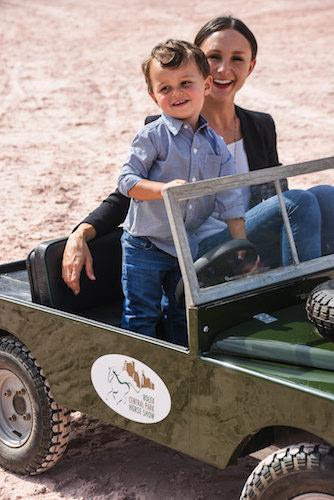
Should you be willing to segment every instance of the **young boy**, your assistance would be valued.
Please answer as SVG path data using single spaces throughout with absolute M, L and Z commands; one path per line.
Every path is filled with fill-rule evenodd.
M 232 158 L 223 140 L 208 126 L 206 121 L 200 114 L 206 96 L 211 91 L 212 79 L 205 55 L 199 48 L 187 42 L 175 40 L 169 40 L 156 46 L 142 66 L 150 96 L 161 109 L 161 117 L 145 126 L 138 132 L 133 142 L 128 160 L 123 166 L 118 182 L 118 187 L 121 193 L 131 198 L 130 208 L 124 224 L 124 233 L 122 237 L 123 258 L 122 281 L 124 300 L 122 327 L 154 337 L 156 333 L 156 325 L 161 313 L 161 302 L 163 291 L 168 298 L 168 309 L 165 317 L 168 341 L 187 346 L 185 311 L 175 301 L 175 289 L 180 277 L 180 272 L 167 215 L 161 193 L 168 187 L 209 178 L 233 174 L 234 168 Z M 244 211 L 241 190 L 226 190 L 216 195 L 190 201 L 184 205 L 184 219 L 193 256 L 196 256 L 195 231 L 214 210 L 219 212 L 222 219 L 226 220 L 232 237 L 245 238 L 243 219 Z

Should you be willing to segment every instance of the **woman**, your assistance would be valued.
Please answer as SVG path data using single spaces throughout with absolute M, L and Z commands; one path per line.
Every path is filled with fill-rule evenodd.
M 207 55 L 213 78 L 213 90 L 206 99 L 203 112 L 211 127 L 223 137 L 235 159 L 237 172 L 241 172 L 279 165 L 276 144 L 276 134 L 274 122 L 270 115 L 243 109 L 234 104 L 235 97 L 256 65 L 257 44 L 255 37 L 242 21 L 229 16 L 215 18 L 204 25 L 197 34 L 195 42 Z M 334 210 L 334 188 L 330 186 L 320 186 L 307 191 L 299 190 L 286 191 L 284 195 L 300 260 L 306 260 L 318 257 L 322 253 L 333 253 L 334 225 L 330 217 Z M 263 265 L 277 266 L 281 262 L 287 265 L 291 260 L 290 249 L 280 212 L 279 203 L 273 185 L 269 183 L 244 189 L 247 237 L 255 244 L 260 254 Z M 125 218 L 130 200 L 115 191 L 75 229 L 68 239 L 63 258 L 63 279 L 76 295 L 80 290 L 79 280 L 81 269 L 85 265 L 87 276 L 95 280 L 91 256 L 87 244 L 90 239 L 108 232 L 120 224 Z M 198 233 L 201 254 L 213 246 L 229 239 L 229 235 L 226 229 L 222 230 L 219 221 L 211 216 Z M 321 224 L 327 230 L 320 233 Z M 277 255 L 273 255 L 276 242 Z

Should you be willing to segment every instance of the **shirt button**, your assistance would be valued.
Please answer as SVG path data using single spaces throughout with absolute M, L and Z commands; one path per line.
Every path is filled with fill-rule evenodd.
M 190 210 L 193 208 L 191 204 L 189 204 L 188 207 Z
M 195 149 L 194 147 L 193 152 L 195 155 L 198 151 L 198 149 L 196 148 Z
M 198 179 L 196 177 L 192 177 L 191 181 L 192 179 L 192 182 L 194 182 Z
M 189 128 L 188 125 L 184 125 L 184 128 L 187 129 Z

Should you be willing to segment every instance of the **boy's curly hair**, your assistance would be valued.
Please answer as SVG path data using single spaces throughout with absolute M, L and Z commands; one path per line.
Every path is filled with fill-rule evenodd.
M 204 53 L 200 48 L 193 44 L 182 40 L 169 39 L 165 42 L 157 45 L 152 49 L 150 56 L 142 63 L 142 70 L 144 74 L 149 94 L 153 92 L 150 77 L 150 65 L 154 58 L 164 68 L 177 68 L 189 59 L 193 59 L 201 74 L 206 78 L 210 75 L 210 68 L 206 57 Z

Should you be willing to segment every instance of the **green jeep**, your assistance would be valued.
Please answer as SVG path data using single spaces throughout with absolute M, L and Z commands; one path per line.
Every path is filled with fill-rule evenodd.
M 55 465 L 65 451 L 70 431 L 70 409 L 82 412 L 223 469 L 241 457 L 280 441 L 287 445 L 258 464 L 243 488 L 240 499 L 334 499 L 334 254 L 303 262 L 299 262 L 278 179 L 322 171 L 334 167 L 334 157 L 296 165 L 267 169 L 240 175 L 192 183 L 168 189 L 164 195 L 183 278 L 178 287 L 179 300 L 184 300 L 187 312 L 189 348 L 165 342 L 162 329 L 156 340 L 120 328 L 122 297 L 120 282 L 121 266 L 120 229 L 90 243 L 97 280 L 92 283 L 82 274 L 80 296 L 74 296 L 63 283 L 60 270 L 65 238 L 42 243 L 30 253 L 27 260 L 0 265 L 0 466 L 17 474 L 38 474 Z M 239 241 L 212 250 L 193 264 L 182 216 L 182 204 L 185 200 L 215 194 L 218 190 L 260 183 L 274 181 L 279 198 L 294 261 L 290 266 L 242 272 L 238 257 L 242 249 L 250 260 L 257 254 L 247 241 Z M 295 431 L 303 431 L 308 434 L 307 443 L 290 443 Z

